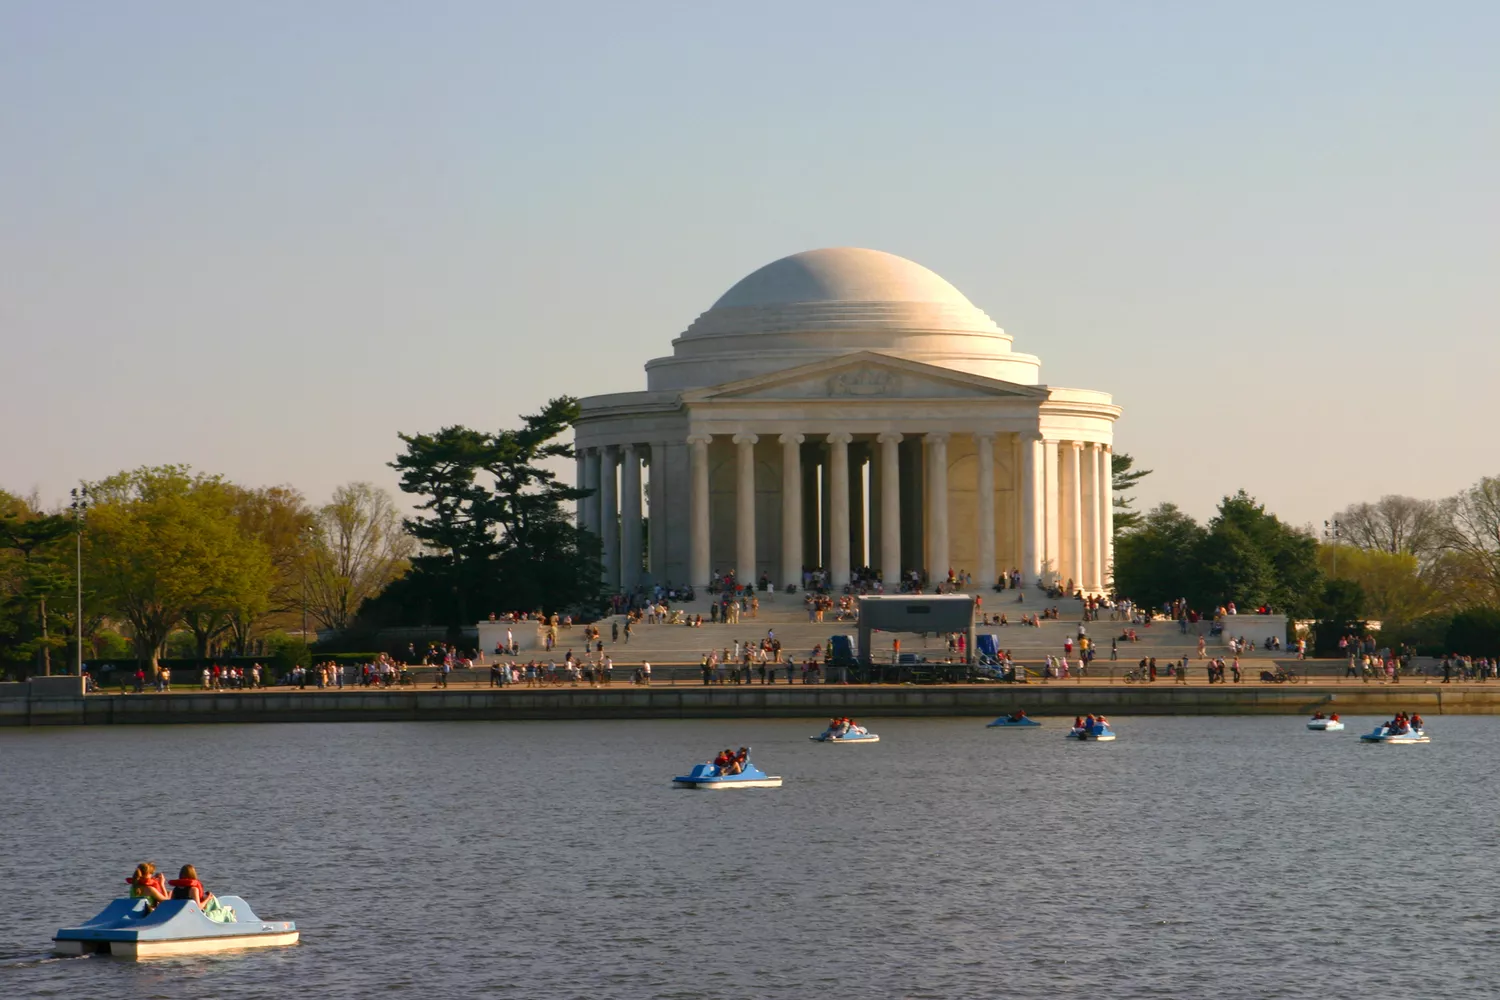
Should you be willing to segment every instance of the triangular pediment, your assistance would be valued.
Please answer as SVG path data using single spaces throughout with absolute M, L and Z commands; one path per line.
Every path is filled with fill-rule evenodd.
M 860 352 L 728 383 L 683 392 L 683 402 L 703 402 L 736 400 L 877 399 L 990 399 L 998 397 L 1041 399 L 1048 395 L 1045 388 L 1017 384 L 872 352 Z

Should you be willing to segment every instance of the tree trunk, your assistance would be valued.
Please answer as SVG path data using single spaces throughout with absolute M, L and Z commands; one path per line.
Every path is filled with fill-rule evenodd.
M 43 676 L 51 676 L 51 667 L 50 644 L 48 630 L 48 617 L 46 600 L 44 596 L 39 602 L 41 633 L 42 642 L 40 652 Z

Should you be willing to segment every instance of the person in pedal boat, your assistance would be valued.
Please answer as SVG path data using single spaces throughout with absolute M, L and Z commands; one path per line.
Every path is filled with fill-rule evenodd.
M 130 898 L 140 898 L 147 900 L 147 912 L 151 911 L 160 902 L 169 898 L 163 878 L 156 870 L 155 865 L 149 862 L 142 862 L 136 868 L 132 876 L 125 881 L 131 886 Z
M 194 866 L 190 864 L 182 866 L 177 879 L 172 880 L 167 884 L 173 887 L 171 898 L 175 900 L 190 900 L 198 904 L 205 917 L 219 923 L 237 923 L 237 915 L 232 907 L 223 905 L 199 880 Z
M 192 900 L 203 908 L 212 897 L 212 893 L 208 892 L 199 880 L 194 865 L 188 864 L 181 868 L 178 878 L 170 881 L 169 885 L 173 887 L 171 898 L 175 900 Z
M 736 753 L 727 749 L 720 752 L 713 761 L 714 766 L 718 768 L 722 775 L 732 775 L 741 773 L 748 756 L 748 749 L 743 747 Z

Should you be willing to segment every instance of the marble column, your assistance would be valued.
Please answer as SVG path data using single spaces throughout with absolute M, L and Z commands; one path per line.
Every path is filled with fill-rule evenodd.
M 1100 446 L 1096 442 L 1085 445 L 1083 456 L 1085 488 L 1085 577 L 1090 593 L 1099 593 L 1102 589 L 1101 509 L 1099 502 L 1100 491 L 1099 478 L 1099 460 Z
M 736 583 L 749 588 L 755 587 L 756 579 L 755 466 L 754 446 L 758 441 L 758 435 L 747 433 L 735 434 L 733 440 L 738 448 L 737 456 L 736 501 Z
M 1034 431 L 1020 434 L 1020 488 L 1022 561 L 1020 567 L 1023 587 L 1034 587 L 1042 572 L 1042 564 L 1045 545 L 1045 506 L 1041 492 L 1044 471 L 1041 453 L 1042 443 Z
M 689 480 L 690 532 L 689 562 L 690 584 L 696 588 L 705 588 L 711 583 L 710 548 L 709 490 L 708 448 L 713 436 L 706 434 L 688 435 L 690 473 Z
M 899 446 L 904 437 L 895 431 L 879 434 L 878 441 L 882 448 L 880 472 L 881 510 L 880 566 L 885 593 L 891 594 L 898 593 L 901 569 L 901 534 L 900 471 Z
M 946 580 L 950 567 L 948 482 L 947 433 L 930 433 L 924 436 L 927 446 L 929 518 L 930 550 L 927 561 L 929 578 L 934 585 Z
M 648 465 L 649 473 L 647 489 L 648 504 L 647 543 L 647 565 L 654 583 L 663 584 L 667 577 L 667 562 L 666 555 L 667 537 L 666 464 L 667 442 L 653 442 L 650 446 Z
M 586 489 L 587 469 L 587 461 L 585 449 L 575 447 L 575 462 L 576 466 L 575 483 L 577 489 L 581 490 Z M 580 496 L 576 503 L 576 525 L 581 530 L 587 530 L 587 497 Z
M 802 456 L 802 527 L 803 549 L 801 564 L 809 568 L 814 568 L 822 565 L 821 546 L 821 518 L 819 502 L 819 489 L 822 456 L 817 445 L 807 445 Z
M 865 548 L 866 531 L 865 518 L 865 449 L 863 445 L 855 444 L 849 447 L 849 534 L 851 577 L 853 568 L 864 568 L 871 563 Z
M 782 468 L 782 496 L 780 584 L 801 586 L 801 569 L 803 554 L 803 512 L 801 446 L 805 440 L 804 434 L 784 433 L 777 438 L 783 449 Z
M 1059 519 L 1061 490 L 1058 481 L 1058 441 L 1043 439 L 1041 443 L 1043 464 L 1042 493 L 1044 504 L 1044 545 L 1042 555 L 1042 578 L 1047 585 L 1057 580 L 1061 566 L 1061 558 L 1059 548 L 1061 534 Z
M 601 450 L 600 477 L 600 500 L 603 579 L 607 593 L 618 593 L 620 586 L 620 547 L 618 497 L 616 467 L 619 458 L 617 445 L 606 445 Z
M 642 563 L 642 516 L 641 461 L 639 452 L 634 444 L 627 444 L 622 448 L 621 469 L 621 589 L 626 592 L 633 591 L 639 582 Z
M 590 495 L 584 498 L 582 502 L 581 526 L 597 536 L 601 531 L 600 502 L 600 456 L 598 448 L 589 448 L 583 450 L 584 458 L 582 487 L 591 491 Z
M 1083 540 L 1085 536 L 1082 514 L 1081 443 L 1076 441 L 1066 442 L 1064 455 L 1065 465 L 1065 487 L 1064 500 L 1068 508 L 1063 520 L 1067 533 L 1067 541 L 1064 547 L 1067 563 L 1065 575 L 1073 580 L 1075 588 L 1082 589 L 1084 582 L 1083 557 Z
M 1011 501 L 1009 510 L 1011 523 L 1010 542 L 1003 564 L 999 568 L 1000 572 L 1008 575 L 1010 570 L 1020 568 L 1024 562 L 1023 555 L 1025 532 L 1023 525 L 1023 507 L 1021 477 L 1023 442 L 1021 434 L 1013 432 L 1008 435 L 1010 458 L 1008 469 L 1010 479 Z
M 1100 509 L 1100 589 L 1106 591 L 1110 590 L 1113 578 L 1113 523 L 1114 519 L 1112 489 L 1112 449 L 1107 444 L 1099 447 L 1098 455 L 1099 469 L 1099 490 L 1098 501 Z
M 828 505 L 829 509 L 829 537 L 831 587 L 839 591 L 850 583 L 850 526 L 848 446 L 853 436 L 846 432 L 835 432 L 827 436 L 830 460 Z
M 977 453 L 977 509 L 978 567 L 977 579 L 981 594 L 985 592 L 996 582 L 994 439 L 993 434 L 979 433 L 974 436 Z

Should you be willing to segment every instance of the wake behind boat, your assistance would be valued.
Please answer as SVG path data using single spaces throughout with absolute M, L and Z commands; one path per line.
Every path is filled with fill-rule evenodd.
M 770 776 L 749 762 L 749 747 L 743 747 L 737 752 L 723 751 L 711 762 L 696 765 L 688 775 L 673 777 L 673 787 L 711 790 L 720 790 L 750 788 L 773 788 L 782 786 L 782 776 Z
M 1336 712 L 1327 717 L 1321 711 L 1316 713 L 1307 723 L 1307 729 L 1315 731 L 1341 731 L 1346 728 Z
M 830 721 L 829 727 L 819 734 L 808 738 L 814 742 L 850 744 L 859 743 L 877 743 L 880 739 L 878 734 L 869 733 L 864 727 L 858 725 L 851 718 L 835 718 Z
M 55 952 L 64 955 L 103 954 L 122 958 L 141 959 L 293 945 L 300 940 L 295 922 L 262 920 L 240 896 L 216 897 L 220 913 L 227 910 L 234 919 L 222 922 L 210 919 L 193 899 L 170 899 L 157 903 L 153 910 L 147 899 L 126 897 L 113 900 L 95 917 L 76 927 L 60 929 L 54 938 Z

